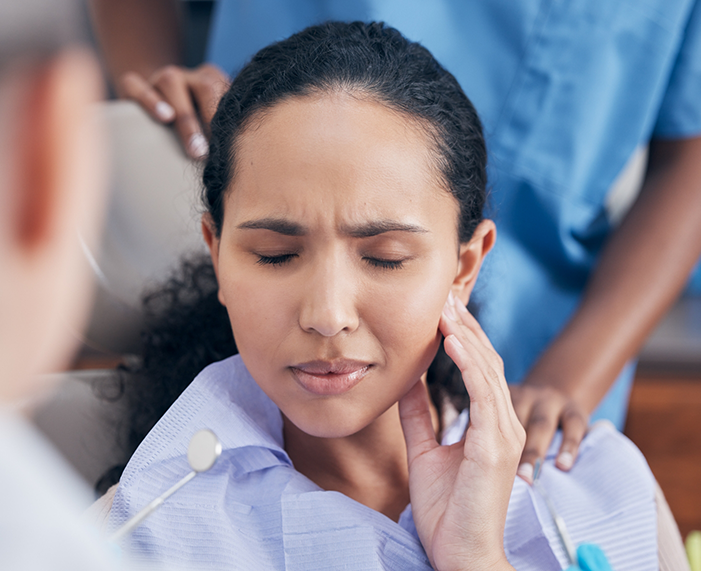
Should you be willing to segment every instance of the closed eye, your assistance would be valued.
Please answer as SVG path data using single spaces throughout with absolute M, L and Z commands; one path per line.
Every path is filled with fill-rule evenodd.
M 260 265 L 266 265 L 281 266 L 291 261 L 298 254 L 284 254 L 273 256 L 266 256 L 258 254 L 258 259 L 257 263 Z
M 375 258 L 365 257 L 364 260 L 369 264 L 374 267 L 384 269 L 399 269 L 403 266 L 404 260 L 390 260 Z

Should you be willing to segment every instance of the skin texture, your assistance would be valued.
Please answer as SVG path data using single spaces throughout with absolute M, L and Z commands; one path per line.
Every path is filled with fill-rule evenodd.
M 591 277 L 578 310 L 560 334 L 536 362 L 521 386 L 512 386 L 512 398 L 520 419 L 527 429 L 528 441 L 521 463 L 531 467 L 521 474 L 527 481 L 536 459 L 543 457 L 559 425 L 564 431 L 561 451 L 570 454 L 558 457 L 557 466 L 567 470 L 574 461 L 590 415 L 612 385 L 623 366 L 637 354 L 645 339 L 682 290 L 688 275 L 701 254 L 701 227 L 698 223 L 701 213 L 701 144 L 698 139 L 651 141 L 649 167 L 642 194 L 620 226 L 613 232 Z M 161 51 L 149 49 L 150 39 L 139 35 L 161 33 L 168 39 L 177 30 L 176 3 L 172 1 L 111 2 L 107 0 L 93 0 L 93 4 L 110 8 L 93 11 L 100 37 L 115 82 L 132 70 L 142 75 L 127 96 L 138 102 L 156 118 L 155 103 L 173 98 L 156 86 L 157 71 L 168 65 L 171 85 L 166 91 L 177 93 L 177 110 L 172 114 L 191 127 L 177 127 L 184 145 L 188 150 L 195 127 L 192 118 L 194 105 L 180 102 L 196 79 L 188 74 L 201 75 L 201 70 L 181 69 L 177 49 L 164 58 Z M 220 80 L 205 80 L 215 100 L 205 102 L 198 93 L 190 97 L 202 109 L 213 109 Z M 143 47 L 133 51 L 124 40 L 127 36 Z M 145 24 L 136 30 L 129 24 L 133 19 Z M 201 118 L 206 133 L 207 120 Z M 171 28 L 161 30 L 167 22 Z
M 0 403 L 34 396 L 39 387 L 36 374 L 60 370 L 70 358 L 89 307 L 91 286 L 90 272 L 81 249 L 78 234 L 89 244 L 95 241 L 100 222 L 105 188 L 103 142 L 90 107 L 102 95 L 98 68 L 92 56 L 78 49 L 64 51 L 49 60 L 16 68 L 0 77 L 0 165 L 0 341 Z
M 503 550 L 503 531 L 508 501 L 524 436 L 509 399 L 500 361 L 469 314 L 458 321 L 441 316 L 451 291 L 466 304 L 482 260 L 494 242 L 494 223 L 483 221 L 468 244 L 457 244 L 457 202 L 442 186 L 435 172 L 430 137 L 413 121 L 361 95 L 338 92 L 289 99 L 274 106 L 248 128 L 238 140 L 235 178 L 226 196 L 223 230 L 217 238 L 206 216 L 203 225 L 220 285 L 219 299 L 227 308 L 239 351 L 253 377 L 283 413 L 285 447 L 296 468 L 325 489 L 340 491 L 396 520 L 411 496 L 422 541 L 435 569 L 465 569 L 466 561 L 480 569 L 510 569 Z M 441 332 L 452 334 L 448 350 L 469 379 L 468 389 L 477 396 L 477 429 L 469 429 L 467 441 L 449 448 L 437 446 L 434 420 L 422 379 L 437 349 Z M 319 394 L 300 382 L 297 367 L 316 360 L 334 364 L 343 359 L 352 359 L 356 368 L 368 367 L 359 383 L 338 392 Z

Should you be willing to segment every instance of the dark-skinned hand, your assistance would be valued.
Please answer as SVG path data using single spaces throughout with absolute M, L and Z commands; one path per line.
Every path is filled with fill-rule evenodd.
M 120 78 L 118 88 L 121 95 L 138 103 L 156 120 L 165 124 L 173 123 L 185 150 L 191 158 L 200 159 L 207 155 L 209 127 L 219 101 L 230 84 L 229 78 L 216 66 L 209 64 L 203 64 L 192 69 L 171 65 L 159 69 L 148 79 L 135 72 L 127 72 Z
M 573 466 L 577 456 L 580 444 L 586 433 L 589 419 L 583 407 L 561 390 L 550 386 L 533 386 L 526 381 L 521 385 L 513 385 L 509 387 L 514 408 L 519 419 L 526 430 L 526 442 L 517 474 L 531 484 L 536 460 L 544 458 L 558 428 L 562 428 L 563 438 L 555 462 L 558 468 L 567 471 Z

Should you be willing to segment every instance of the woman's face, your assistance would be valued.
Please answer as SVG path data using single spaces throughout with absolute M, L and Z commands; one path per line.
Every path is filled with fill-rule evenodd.
M 223 226 L 219 241 L 206 232 L 220 283 L 220 300 L 226 306 L 240 354 L 254 379 L 291 422 L 311 436 L 340 437 L 354 434 L 369 425 L 398 401 L 426 370 L 439 347 L 438 323 L 444 303 L 459 270 L 457 227 L 459 204 L 440 183 L 427 134 L 409 120 L 379 103 L 340 92 L 289 99 L 274 106 L 239 136 L 234 181 L 226 196 Z

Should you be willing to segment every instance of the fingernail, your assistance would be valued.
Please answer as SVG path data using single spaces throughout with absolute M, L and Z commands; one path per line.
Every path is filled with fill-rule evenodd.
M 524 463 L 519 466 L 517 471 L 517 475 L 524 479 L 529 483 L 532 483 L 533 479 L 534 469 L 533 465 L 529 463 Z
M 595 430 L 601 429 L 610 430 L 614 432 L 619 432 L 615 426 L 612 422 L 607 419 L 602 419 L 597 421 L 596 421 L 589 426 L 588 432 L 591 432 Z
M 164 101 L 159 101 L 155 107 L 155 111 L 160 120 L 167 122 L 173 120 L 175 117 L 175 111 L 171 105 Z
M 454 308 L 453 304 L 451 302 L 451 298 L 452 292 L 448 298 L 445 304 L 443 309 L 443 313 L 451 320 L 456 321 L 457 319 L 457 315 Z
M 198 159 L 207 155 L 208 151 L 208 145 L 206 140 L 204 136 L 200 133 L 194 133 L 190 138 L 188 145 L 188 151 L 190 155 L 194 158 Z
M 557 463 L 560 468 L 564 470 L 568 470 L 572 468 L 574 461 L 573 455 L 569 452 L 562 452 L 557 458 Z

